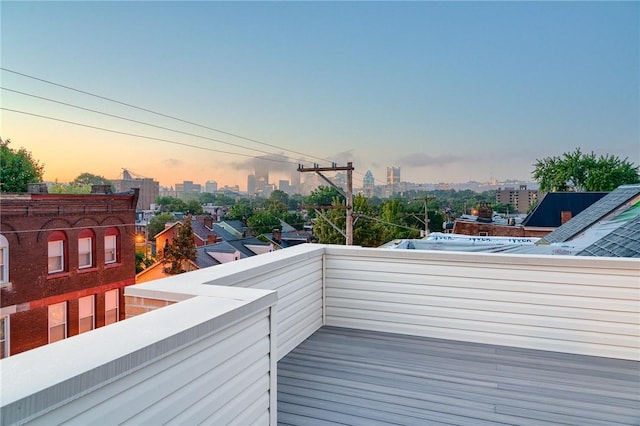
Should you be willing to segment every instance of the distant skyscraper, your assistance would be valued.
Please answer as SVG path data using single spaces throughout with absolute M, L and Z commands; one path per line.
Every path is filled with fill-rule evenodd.
M 247 193 L 249 197 L 255 196 L 256 192 L 256 179 L 255 175 L 251 174 L 253 175 L 248 175 L 247 180 Z
M 290 180 L 293 193 L 301 194 L 302 192 L 301 179 L 301 173 L 296 170 L 291 173 L 291 180 Z
M 399 184 L 401 180 L 400 177 L 400 167 L 396 167 L 394 166 L 392 167 L 387 167 L 387 185 L 390 185 Z
M 375 194 L 375 179 L 371 171 L 367 170 L 363 180 L 363 195 L 366 197 L 373 197 Z
M 216 181 L 207 181 L 205 184 L 205 192 L 210 193 L 214 193 L 218 191 L 218 185 Z

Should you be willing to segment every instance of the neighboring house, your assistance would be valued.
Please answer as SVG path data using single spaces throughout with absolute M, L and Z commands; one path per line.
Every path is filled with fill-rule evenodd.
M 196 248 L 197 255 L 195 261 L 186 261 L 183 265 L 186 272 L 218 265 L 273 251 L 274 247 L 273 244 L 263 242 L 255 238 L 240 239 L 242 240 L 224 241 L 202 246 Z M 165 273 L 163 261 L 158 261 L 141 272 L 136 275 L 136 283 L 141 283 L 167 277 L 172 275 Z
M 218 241 L 218 237 L 214 231 L 203 223 L 195 219 L 191 220 L 191 225 L 194 235 L 194 244 L 197 248 L 205 245 L 214 243 Z M 171 243 L 176 234 L 177 227 L 180 222 L 174 222 L 165 224 L 165 229 L 154 236 L 155 243 L 158 256 L 162 255 L 161 253 L 166 245 Z
M 522 223 L 523 227 L 546 229 L 550 232 L 559 227 L 608 194 L 607 192 L 548 192 L 542 198 L 536 206 L 527 216 Z
M 138 189 L 126 194 L 111 194 L 103 185 L 93 187 L 91 194 L 47 194 L 45 186 L 33 185 L 31 193 L 1 194 L 0 227 L 0 352 L 2 357 L 19 353 L 124 319 L 123 287 L 135 284 L 135 259 L 134 236 L 135 211 L 138 200 Z
M 545 194 L 533 210 L 519 224 L 512 220 L 497 218 L 494 213 L 485 220 L 481 217 L 471 219 L 459 219 L 454 222 L 453 229 L 454 234 L 489 237 L 517 237 L 540 238 L 545 236 L 606 195 L 606 192 L 551 192 Z

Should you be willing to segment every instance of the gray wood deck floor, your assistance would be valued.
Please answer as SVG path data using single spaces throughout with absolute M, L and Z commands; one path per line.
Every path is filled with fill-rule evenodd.
M 640 424 L 640 363 L 629 361 L 399 335 L 332 327 L 323 327 L 278 363 L 278 423 L 282 425 L 314 425 L 337 424 L 362 425 L 396 424 L 417 425 L 447 424 L 464 425 L 514 424 L 519 425 L 548 425 L 552 424 L 595 425 Z

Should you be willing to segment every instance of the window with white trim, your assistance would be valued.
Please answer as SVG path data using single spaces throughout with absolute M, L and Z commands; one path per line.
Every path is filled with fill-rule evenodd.
M 104 243 L 105 247 L 105 264 L 115 263 L 117 260 L 117 235 L 106 235 Z
M 93 330 L 95 326 L 94 305 L 94 295 L 79 298 L 79 334 L 87 331 Z
M 111 324 L 117 322 L 119 318 L 119 308 L 118 297 L 119 299 L 118 289 L 116 289 L 105 292 L 105 325 Z
M 9 329 L 8 325 L 9 321 L 9 316 L 4 316 L 0 318 L 0 359 L 9 356 L 9 348 L 8 343 Z
M 89 237 L 78 238 L 78 266 L 80 269 L 84 268 L 88 268 L 93 266 L 92 259 L 92 248 L 93 238 Z
M 48 241 L 48 270 L 49 274 L 64 271 L 64 240 L 57 240 L 53 241 Z
M 0 285 L 4 284 L 9 282 L 9 272 L 8 268 L 9 252 L 9 246 L 8 241 L 5 236 L 0 235 Z
M 48 306 L 48 321 L 49 339 L 49 343 L 61 340 L 67 337 L 66 323 L 67 321 L 66 302 L 62 302 Z

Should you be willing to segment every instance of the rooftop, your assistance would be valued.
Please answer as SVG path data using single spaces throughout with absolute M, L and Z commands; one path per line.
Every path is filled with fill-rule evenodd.
M 497 424 L 638 424 L 640 415 L 640 263 L 636 259 L 387 250 L 306 244 L 126 288 L 127 296 L 149 306 L 150 312 L 0 361 L 1 385 L 1 424 L 105 423 L 324 424 L 341 420 L 353 424 L 402 423 Z

